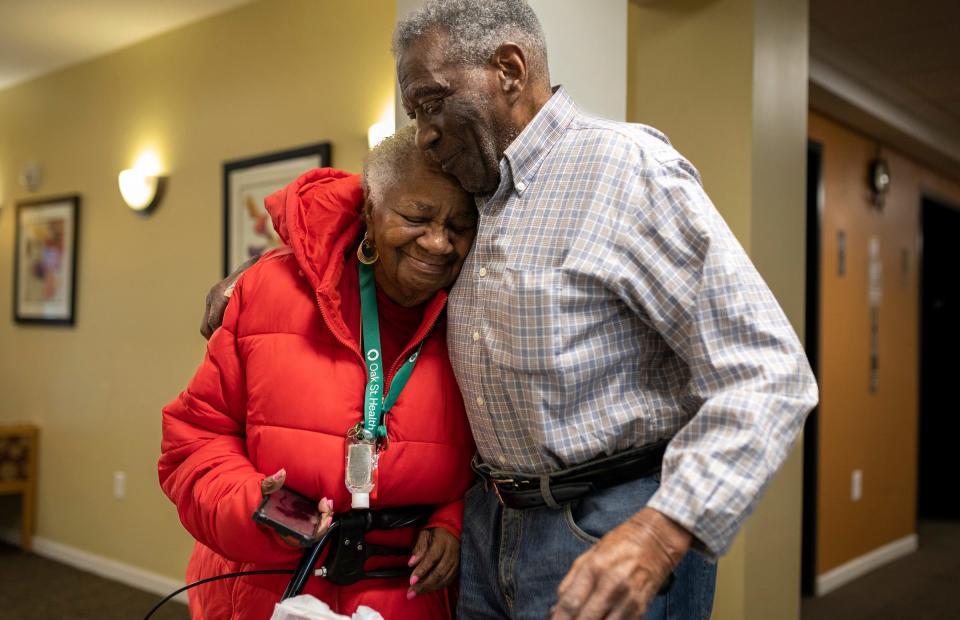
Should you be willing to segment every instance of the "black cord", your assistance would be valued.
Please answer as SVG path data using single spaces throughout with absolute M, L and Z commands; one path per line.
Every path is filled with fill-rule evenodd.
M 243 576 L 278 574 L 292 574 L 296 571 L 289 569 L 274 569 L 270 570 L 262 570 L 248 571 L 229 573 L 200 580 L 182 587 L 168 595 L 156 604 L 145 616 L 143 620 L 148 620 L 160 607 L 180 593 L 196 586 L 218 580 Z

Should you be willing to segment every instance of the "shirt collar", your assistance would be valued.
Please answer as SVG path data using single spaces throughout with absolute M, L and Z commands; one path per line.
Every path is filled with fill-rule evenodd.
M 502 177 L 502 181 L 508 182 L 512 181 L 514 190 L 520 195 L 530 183 L 544 158 L 558 141 L 578 113 L 575 103 L 562 86 L 558 86 L 553 89 L 554 94 L 508 147 L 503 155 L 509 164 L 511 172 L 510 178 Z

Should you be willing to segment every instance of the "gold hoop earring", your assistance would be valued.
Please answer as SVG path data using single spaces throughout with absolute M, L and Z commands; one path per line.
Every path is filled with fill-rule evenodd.
M 373 242 L 369 240 L 368 236 L 365 234 L 357 249 L 357 257 L 360 262 L 366 265 L 373 265 L 379 258 L 379 254 L 378 250 Z

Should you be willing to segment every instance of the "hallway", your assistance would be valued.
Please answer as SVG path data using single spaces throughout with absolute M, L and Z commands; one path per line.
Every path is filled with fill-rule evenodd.
M 32 553 L 26 553 L 15 547 L 0 543 L 0 617 L 4 620 L 139 620 L 160 599 L 159 595 L 142 591 L 77 569 Z M 189 620 L 186 606 L 173 600 L 157 612 L 151 620 Z
M 960 522 L 934 521 L 921 521 L 918 525 L 919 548 L 917 552 L 881 568 L 823 597 L 803 599 L 801 620 L 912 620 L 953 620 L 960 617 Z

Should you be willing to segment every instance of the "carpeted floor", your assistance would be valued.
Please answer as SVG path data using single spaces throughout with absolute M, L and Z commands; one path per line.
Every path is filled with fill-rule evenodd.
M 141 620 L 160 597 L 51 561 L 4 544 L 0 544 L 0 620 Z M 185 605 L 171 601 L 152 616 L 151 620 L 189 620 L 189 615 Z
M 822 597 L 803 600 L 802 620 L 955 620 L 960 619 L 960 522 L 928 522 L 920 522 L 918 528 L 919 548 L 917 552 L 878 569 L 843 587 Z
M 881 568 L 823 597 L 803 600 L 802 620 L 953 620 L 960 619 L 960 522 L 922 522 L 918 529 L 920 547 L 918 552 Z M 0 543 L 0 620 L 139 620 L 157 601 L 159 597 L 19 550 Z M 185 605 L 171 601 L 153 616 L 153 620 L 189 620 Z

